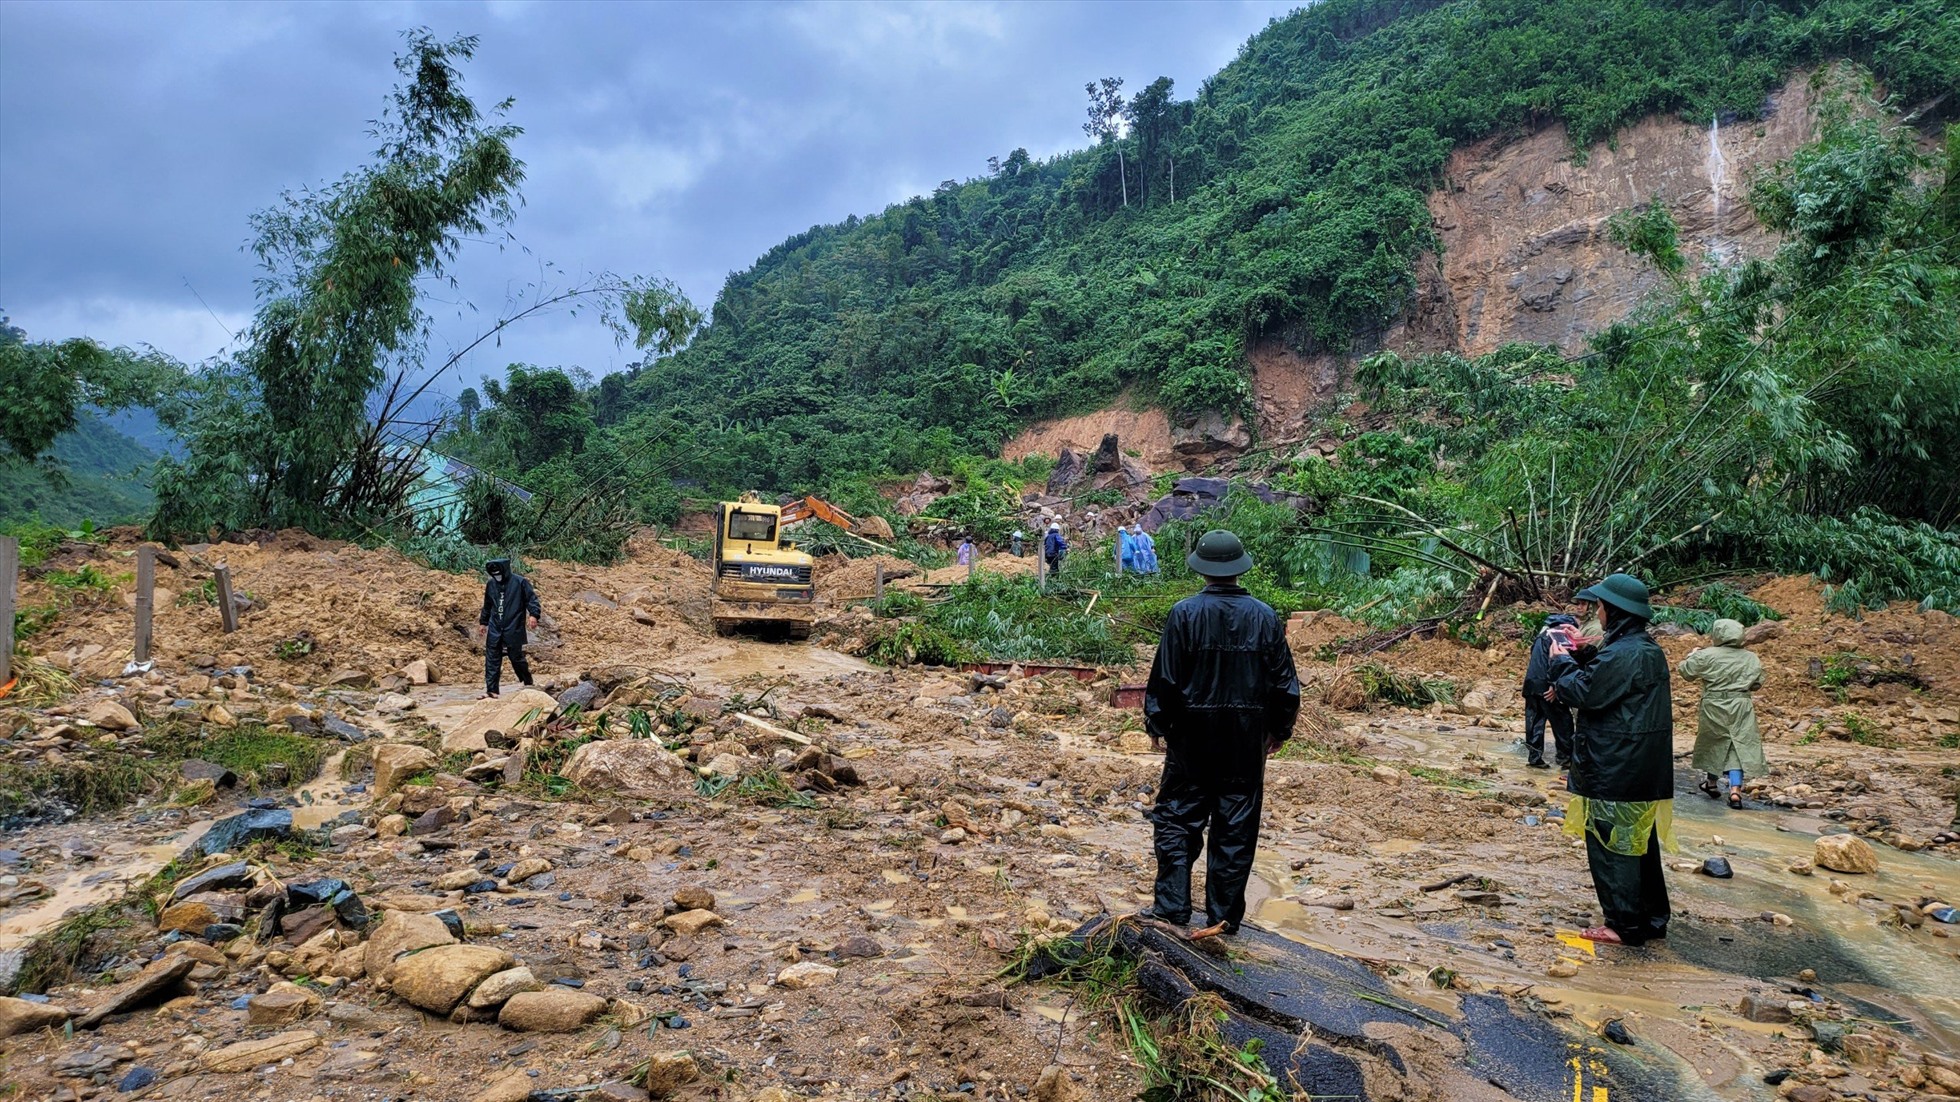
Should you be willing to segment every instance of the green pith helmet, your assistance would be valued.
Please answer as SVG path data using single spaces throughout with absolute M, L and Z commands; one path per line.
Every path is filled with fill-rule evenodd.
M 1250 570 L 1253 564 L 1239 537 L 1227 530 L 1211 530 L 1200 538 L 1194 551 L 1187 556 L 1187 565 L 1194 572 L 1210 578 L 1226 578 L 1239 576 Z
M 1604 602 L 1626 613 L 1644 620 L 1652 620 L 1648 587 L 1635 577 L 1624 573 L 1615 573 L 1596 584 L 1581 591 L 1575 595 L 1575 600 Z

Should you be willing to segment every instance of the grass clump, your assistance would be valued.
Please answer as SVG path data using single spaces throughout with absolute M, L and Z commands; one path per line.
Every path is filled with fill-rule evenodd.
M 1384 663 L 1368 662 L 1355 666 L 1354 673 L 1367 699 L 1412 708 L 1422 708 L 1432 703 L 1452 704 L 1457 698 L 1457 686 L 1452 680 L 1438 678 L 1427 678 L 1399 672 Z

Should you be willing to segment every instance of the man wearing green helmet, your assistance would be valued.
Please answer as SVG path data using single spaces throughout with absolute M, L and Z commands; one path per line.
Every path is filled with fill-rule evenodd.
M 1253 565 L 1238 536 L 1218 529 L 1204 534 L 1186 564 L 1209 582 L 1201 592 L 1176 604 L 1167 617 L 1147 686 L 1144 708 L 1149 735 L 1167 745 L 1164 767 L 1151 819 L 1158 867 L 1153 915 L 1181 926 L 1190 921 L 1190 870 L 1201 848 L 1206 851 L 1205 926 L 1190 937 L 1235 933 L 1244 917 L 1246 889 L 1256 849 L 1266 759 L 1290 736 L 1300 703 L 1300 687 L 1283 626 L 1273 610 L 1236 583 Z
M 1575 708 L 1574 754 L 1568 784 L 1573 796 L 1566 818 L 1566 832 L 1585 837 L 1590 871 L 1603 913 L 1603 924 L 1583 930 L 1581 937 L 1602 943 L 1636 945 L 1666 936 L 1670 910 L 1660 853 L 1663 846 L 1672 850 L 1673 732 L 1671 687 L 1667 657 L 1646 629 L 1652 616 L 1647 586 L 1632 576 L 1618 572 L 1576 595 L 1577 600 L 1599 602 L 1605 635 L 1597 647 L 1584 644 L 1577 628 L 1565 628 L 1566 639 L 1552 645 L 1546 699 Z

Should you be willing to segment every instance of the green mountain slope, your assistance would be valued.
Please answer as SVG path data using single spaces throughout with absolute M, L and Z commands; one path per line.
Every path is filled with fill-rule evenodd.
M 1751 117 L 1791 67 L 1844 56 L 1865 63 L 1897 99 L 1913 103 L 1960 85 L 1960 23 L 1943 0 L 1711 4 L 1623 0 L 1461 0 L 1452 3 L 1331 0 L 1272 23 L 1189 100 L 1177 100 L 1165 80 L 1140 91 L 1128 136 L 1041 163 L 1016 150 L 992 173 L 885 210 L 797 234 L 727 281 L 707 328 L 687 351 L 636 373 L 607 398 L 619 443 L 636 469 L 680 473 L 709 487 L 833 488 L 862 476 L 945 465 L 955 455 L 990 451 L 1028 419 L 1101 406 L 1128 385 L 1177 413 L 1245 409 L 1244 348 L 1277 337 L 1300 349 L 1347 349 L 1352 338 L 1389 322 L 1410 297 L 1415 259 L 1434 242 L 1424 197 L 1455 144 L 1563 120 L 1582 147 L 1647 114 L 1672 111 L 1699 122 L 1721 113 Z
M 156 501 L 149 486 L 149 471 L 158 454 L 111 426 L 99 413 L 82 409 L 75 429 L 56 437 L 50 458 L 62 473 L 58 478 L 39 468 L 16 463 L 0 464 L 0 524 L 35 518 L 57 526 L 72 527 L 87 519 L 102 524 L 142 521 Z

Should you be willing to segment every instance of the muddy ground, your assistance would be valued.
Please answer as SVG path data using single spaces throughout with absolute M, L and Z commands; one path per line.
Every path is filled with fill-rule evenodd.
M 72 909 L 170 889 L 150 877 L 252 798 L 295 807 L 304 842 L 244 847 L 257 892 L 341 877 L 376 915 L 454 911 L 467 944 L 510 953 L 550 995 L 587 994 L 564 1022 L 423 1011 L 395 978 L 367 973 L 373 947 L 344 923 L 261 939 L 166 935 L 141 905 L 85 939 L 79 974 L 32 994 L 79 1013 L 146 968 L 192 953 L 191 976 L 99 1024 L 30 1029 L 0 1042 L 0 1078 L 25 1098 L 490 1099 L 605 1085 L 582 1096 L 636 1098 L 635 1072 L 662 1097 L 702 1099 L 1129 1099 L 1146 1085 L 1109 1008 L 1067 984 L 1014 985 L 1002 976 L 1027 942 L 1148 903 L 1149 803 L 1159 767 L 1134 713 L 1105 703 L 1126 672 L 1089 685 L 1060 675 L 983 685 L 954 670 L 879 670 L 825 647 L 714 639 L 704 628 L 706 569 L 648 540 L 615 569 L 539 563 L 533 573 L 552 621 L 535 656 L 540 682 L 557 691 L 594 678 L 583 714 L 539 730 L 534 716 L 474 754 L 439 757 L 440 740 L 472 725 L 476 582 L 356 548 L 287 536 L 184 552 L 158 583 L 185 593 L 219 560 L 259 602 L 236 636 L 220 636 L 213 607 L 159 600 L 157 668 L 126 678 L 127 592 L 70 608 L 33 646 L 79 674 L 77 695 L 31 705 L 0 701 L 10 732 L 0 760 L 72 763 L 130 738 L 84 719 L 112 696 L 145 725 L 174 713 L 246 724 L 304 707 L 353 727 L 319 781 L 156 792 L 109 816 L 60 822 L 59 811 L 9 832 L 0 863 L 0 970 Z M 1771 672 L 1761 705 L 1773 772 L 1737 813 L 1697 795 L 1683 758 L 1671 887 L 1677 919 L 1666 946 L 1590 951 L 1570 933 L 1596 920 L 1581 847 L 1556 822 L 1564 797 L 1556 775 L 1523 769 L 1514 638 L 1411 641 L 1376 656 L 1400 671 L 1455 679 L 1462 703 L 1423 710 L 1337 705 L 1342 668 L 1323 648 L 1360 630 L 1322 617 L 1293 631 L 1311 700 L 1298 739 L 1271 768 L 1252 912 L 1258 925 L 1362 961 L 1407 1002 L 1446 1022 L 1482 993 L 1584 1039 L 1617 1021 L 1631 1041 L 1622 1054 L 1673 1076 L 1680 1098 L 1910 1098 L 1960 1095 L 1960 941 L 1924 905 L 1960 902 L 1960 846 L 1930 844 L 1952 818 L 1960 708 L 1960 633 L 1948 618 L 1897 607 L 1854 620 L 1827 615 L 1811 582 L 1780 578 L 1754 592 L 1788 617 L 1759 648 Z M 1508 1098 L 1460 1048 L 1402 1037 L 1403 1073 L 1360 1055 L 1373 1099 Z M 664 761 L 574 787 L 546 778 L 601 717 L 617 739 L 635 711 L 719 783 Z M 1851 832 L 1873 847 L 1876 874 L 1805 869 L 1819 835 Z M 1819 686 L 1808 664 L 1844 651 L 1917 680 Z M 427 746 L 431 756 L 375 800 L 377 743 Z M 129 546 L 70 553 L 125 571 Z M 1677 750 L 1692 744 L 1692 694 L 1681 693 Z M 1731 880 L 1689 871 L 1717 855 L 1734 866 Z M 416 659 L 432 666 L 433 684 L 412 684 Z M 856 618 L 840 608 L 832 629 L 846 638 Z M 1696 640 L 1665 640 L 1677 660 Z

